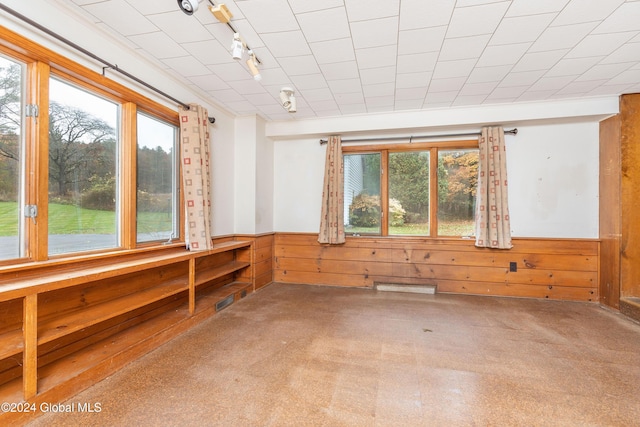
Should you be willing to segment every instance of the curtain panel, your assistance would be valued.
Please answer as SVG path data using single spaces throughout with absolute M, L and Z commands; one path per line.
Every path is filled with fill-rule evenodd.
M 341 244 L 345 242 L 344 223 L 344 168 L 340 136 L 330 136 L 327 143 L 325 169 L 322 199 L 321 221 L 318 242 L 325 244 Z
M 187 237 L 187 247 L 192 251 L 212 249 L 211 204 L 210 146 L 210 135 L 208 125 L 208 113 L 206 109 L 196 104 L 191 104 L 189 109 L 181 107 L 179 111 L 180 125 L 180 138 L 183 184 L 186 217 L 185 226 Z
M 484 127 L 479 138 L 479 163 L 476 201 L 475 224 L 476 246 L 501 249 L 508 249 L 512 247 L 508 203 L 507 170 L 504 131 L 502 127 Z

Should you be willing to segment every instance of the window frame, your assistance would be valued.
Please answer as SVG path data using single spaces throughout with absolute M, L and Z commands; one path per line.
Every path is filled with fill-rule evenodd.
M 474 149 L 479 149 L 478 139 L 474 140 L 456 140 L 410 143 L 391 143 L 343 145 L 342 150 L 343 155 L 380 153 L 380 197 L 381 219 L 380 234 L 368 233 L 356 233 L 361 236 L 400 238 L 451 238 L 458 239 L 464 236 L 438 236 L 438 150 Z M 401 153 L 414 151 L 429 151 L 429 235 L 390 235 L 388 222 L 389 210 L 389 182 L 388 175 L 389 153 Z M 353 236 L 350 232 L 346 235 Z
M 179 236 L 170 245 L 160 241 L 137 243 L 136 222 L 136 193 L 135 189 L 136 165 L 136 114 L 138 110 L 151 117 L 175 126 L 179 130 L 179 114 L 176 108 L 171 108 L 101 74 L 4 27 L 0 27 L 0 52 L 6 57 L 23 63 L 26 67 L 25 85 L 26 89 L 24 103 L 38 105 L 39 117 L 24 117 L 24 160 L 22 205 L 36 205 L 38 209 L 38 219 L 21 218 L 24 228 L 25 250 L 23 258 L 0 260 L 0 266 L 57 259 L 110 256 L 115 253 L 131 250 L 185 246 L 183 220 L 178 221 Z M 48 255 L 48 184 L 49 80 L 51 76 L 118 104 L 120 112 L 120 147 L 117 154 L 117 170 L 120 175 L 117 193 L 120 208 L 117 217 L 117 229 L 119 245 L 114 248 L 52 255 Z M 182 168 L 178 159 L 176 167 L 179 218 L 185 218 L 181 187 Z M 180 145 L 178 137 L 177 147 L 179 151 Z

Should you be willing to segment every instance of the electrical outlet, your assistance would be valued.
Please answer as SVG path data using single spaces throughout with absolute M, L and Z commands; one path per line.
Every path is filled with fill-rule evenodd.
M 510 262 L 509 269 L 510 272 L 517 272 L 517 262 Z

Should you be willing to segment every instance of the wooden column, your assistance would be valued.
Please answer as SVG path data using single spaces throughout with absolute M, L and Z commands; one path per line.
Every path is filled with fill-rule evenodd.
M 37 332 L 37 294 L 31 294 L 24 297 L 23 312 L 23 338 L 24 342 L 23 361 L 23 383 L 24 399 L 27 400 L 36 396 L 37 392 L 37 344 L 38 339 Z

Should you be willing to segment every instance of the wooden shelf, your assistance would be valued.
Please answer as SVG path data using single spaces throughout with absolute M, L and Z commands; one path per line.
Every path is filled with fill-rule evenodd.
M 74 261 L 50 261 L 18 267 L 0 267 L 0 301 L 11 301 L 12 319 L 0 335 L 0 361 L 24 354 L 19 363 L 22 375 L 14 380 L 7 376 L 4 384 L 0 384 L 0 400 L 10 402 L 32 402 L 61 401 L 106 376 L 169 339 L 253 291 L 254 270 L 253 241 L 228 241 L 216 244 L 208 251 L 190 252 L 180 248 L 168 248 L 161 252 L 145 251 L 138 253 L 125 252 L 120 257 L 110 256 L 100 259 L 78 259 Z M 11 414 L 0 414 L 0 424 L 10 420 Z M 16 307 L 23 304 L 22 325 Z
M 219 267 L 206 269 L 196 273 L 195 285 L 197 286 L 208 282 L 243 269 L 250 266 L 249 262 L 234 261 Z
M 23 351 L 23 334 L 22 330 L 11 330 L 0 335 L 0 360 L 13 356 L 17 355 Z
M 38 323 L 38 344 L 43 344 L 80 330 L 153 303 L 188 290 L 187 280 L 175 280 L 171 283 L 168 283 L 133 293 L 113 300 L 87 307 L 47 319 L 40 319 Z

